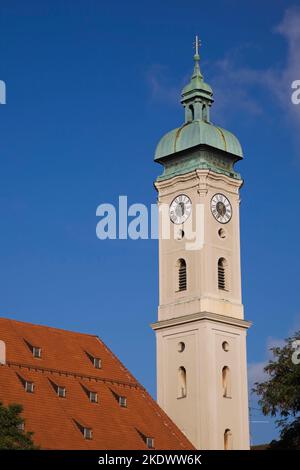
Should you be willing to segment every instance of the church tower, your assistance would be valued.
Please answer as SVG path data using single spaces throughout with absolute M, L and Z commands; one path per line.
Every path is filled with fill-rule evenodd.
M 181 102 L 185 111 L 185 123 L 163 136 L 156 149 L 155 160 L 163 166 L 163 174 L 157 178 L 155 185 L 158 192 L 159 220 L 159 298 L 158 321 L 151 326 L 155 330 L 157 343 L 157 383 L 158 403 L 198 449 L 249 449 L 249 429 L 246 350 L 246 333 L 251 323 L 244 320 L 241 290 L 239 210 L 240 202 L 239 192 L 243 182 L 234 165 L 244 157 L 238 139 L 231 133 L 213 124 L 210 120 L 210 109 L 213 102 L 212 88 L 204 82 L 199 63 L 198 39 L 196 38 L 195 66 L 190 83 L 183 88 Z M 168 224 L 170 228 L 170 236 L 166 235 Z M 193 232 L 197 242 L 192 243 Z

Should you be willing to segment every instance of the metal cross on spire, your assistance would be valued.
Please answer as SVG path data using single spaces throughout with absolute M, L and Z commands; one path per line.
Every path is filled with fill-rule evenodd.
M 201 73 L 199 64 L 200 60 L 199 49 L 201 45 L 201 42 L 197 34 L 195 37 L 194 48 L 195 48 L 194 61 L 194 71 L 192 77 L 192 78 L 199 77 L 202 79 L 203 77 Z
M 198 35 L 196 35 L 195 38 L 194 46 L 195 50 L 195 55 L 197 55 L 198 57 L 199 53 L 199 49 L 201 45 L 201 41 L 198 37 Z

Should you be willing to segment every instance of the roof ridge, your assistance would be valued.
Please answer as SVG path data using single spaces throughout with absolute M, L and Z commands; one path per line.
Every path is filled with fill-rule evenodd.
M 21 324 L 45 329 L 49 329 L 55 331 L 84 336 L 94 337 L 98 337 L 99 336 L 94 334 L 88 333 L 84 333 L 77 331 L 54 327 L 46 325 L 33 323 L 31 322 L 26 322 L 5 317 L 0 316 L 0 321 L 3 320 L 7 321 L 10 323 L 13 328 L 15 323 L 16 324 Z

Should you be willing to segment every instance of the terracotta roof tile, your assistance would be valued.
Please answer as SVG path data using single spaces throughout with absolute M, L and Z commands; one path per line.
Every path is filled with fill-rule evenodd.
M 34 432 L 34 441 L 44 449 L 147 449 L 143 436 L 153 438 L 155 449 L 193 449 L 193 446 L 144 389 L 98 337 L 5 319 L 0 319 L 0 339 L 6 343 L 6 365 L 0 365 L 0 400 L 6 405 L 10 403 L 20 403 L 24 406 L 25 430 Z M 25 341 L 42 349 L 42 358 L 34 358 Z M 34 383 L 34 393 L 27 393 L 18 376 Z M 96 369 L 88 358 L 86 352 L 102 360 L 102 369 Z M 91 440 L 85 439 L 77 424 L 92 429 L 93 436 Z M 59 397 L 52 384 L 66 388 L 66 398 Z M 87 390 L 98 394 L 98 403 L 90 402 Z M 127 400 L 127 406 L 122 408 L 116 398 L 123 395 Z

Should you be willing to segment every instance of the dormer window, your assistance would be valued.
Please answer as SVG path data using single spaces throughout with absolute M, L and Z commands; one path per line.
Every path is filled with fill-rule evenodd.
M 39 347 L 37 347 L 33 346 L 32 349 L 33 357 L 36 358 L 41 358 L 42 354 L 42 349 Z
M 93 403 L 98 403 L 98 393 L 95 391 L 88 388 L 83 384 L 81 384 L 81 386 L 84 392 L 87 396 L 90 402 Z
M 96 369 L 101 369 L 101 359 L 94 357 L 93 360 L 93 364 Z
M 18 424 L 17 425 L 17 429 L 20 431 L 24 431 L 25 429 L 25 424 L 26 423 L 22 422 Z
M 76 420 L 74 420 L 74 421 L 81 433 L 85 439 L 89 440 L 93 439 L 93 432 L 91 428 L 87 426 L 82 424 Z
M 42 348 L 38 346 L 35 346 L 30 342 L 26 340 L 24 340 L 27 346 L 31 352 L 33 357 L 36 358 L 41 358 L 42 356 Z
M 35 386 L 33 381 L 32 381 L 30 377 L 23 377 L 25 376 L 18 374 L 20 373 L 16 373 L 17 376 L 21 383 L 23 388 L 24 388 L 25 392 L 30 393 L 34 393 Z
M 121 395 L 120 395 L 116 392 L 114 390 L 110 389 L 113 396 L 118 403 L 120 407 L 126 408 L 127 406 L 127 398 L 125 396 Z
M 52 387 L 54 391 L 60 399 L 61 398 L 66 398 L 66 387 L 60 384 L 60 385 L 53 381 L 54 380 L 49 379 L 49 382 Z
M 137 429 L 137 431 L 139 435 L 142 439 L 146 445 L 148 449 L 154 449 L 154 438 L 149 436 L 148 434 L 148 436 L 142 432 Z
M 149 449 L 154 449 L 154 439 L 150 437 L 146 437 L 145 440 L 146 444 Z
M 34 383 L 29 381 L 25 381 L 24 386 L 26 392 L 30 393 L 34 393 Z
M 89 392 L 89 399 L 91 403 L 98 403 L 98 394 L 96 392 L 90 391 Z
M 67 397 L 66 396 L 66 388 L 62 386 L 57 386 L 57 393 L 58 397 L 63 398 Z
M 90 428 L 83 427 L 83 435 L 85 439 L 90 440 L 93 438 L 92 429 Z
M 91 362 L 94 368 L 99 369 L 103 368 L 102 367 L 102 362 L 100 358 L 93 355 L 86 351 L 85 352 L 87 356 Z
M 119 405 L 122 407 L 126 408 L 127 406 L 127 398 L 124 396 L 119 396 Z

